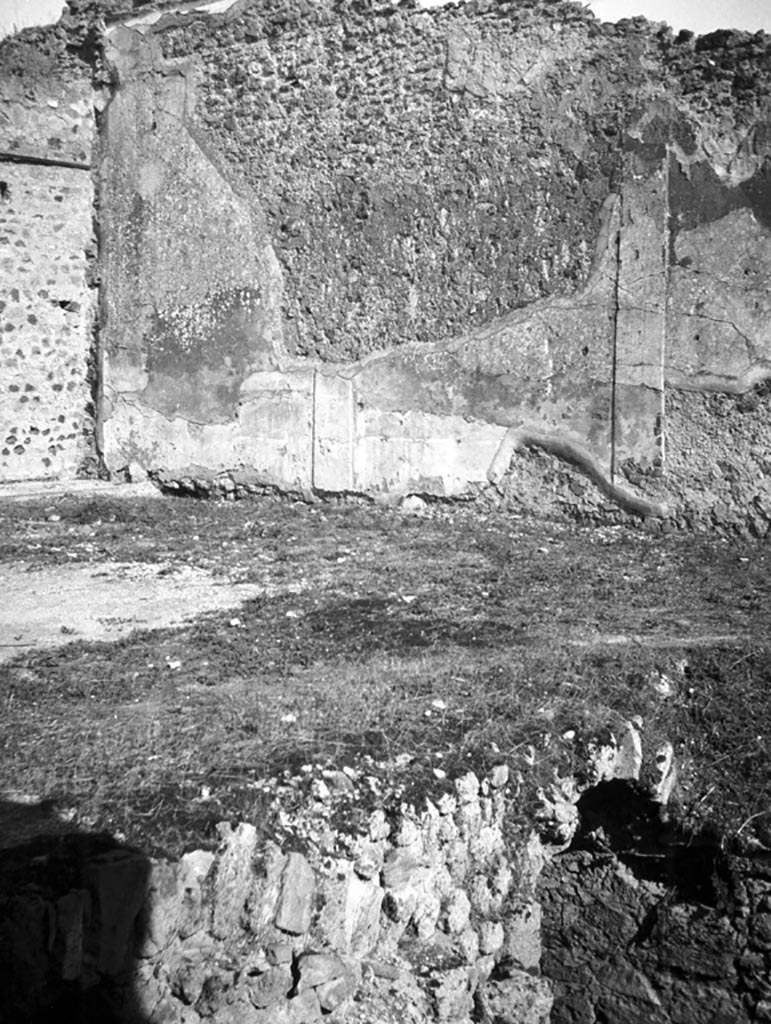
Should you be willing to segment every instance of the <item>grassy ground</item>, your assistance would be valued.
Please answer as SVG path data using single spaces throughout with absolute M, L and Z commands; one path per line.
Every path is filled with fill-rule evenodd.
M 305 763 L 378 771 L 375 763 L 409 755 L 412 761 L 386 784 L 437 786 L 467 765 L 478 771 L 505 760 L 520 783 L 521 820 L 531 815 L 536 786 L 579 762 L 579 744 L 620 719 L 641 714 L 649 738 L 668 734 L 685 766 L 682 813 L 691 820 L 716 822 L 729 833 L 771 839 L 771 736 L 768 548 L 700 538 L 655 536 L 622 528 L 580 528 L 461 508 L 433 507 L 423 516 L 359 505 L 307 505 L 267 498 L 236 503 L 72 498 L 0 504 L 0 558 L 33 566 L 111 560 L 196 565 L 235 580 L 264 584 L 266 593 L 235 612 L 215 613 L 176 629 L 138 633 L 116 644 L 76 643 L 58 650 L 24 655 L 0 667 L 0 791 L 32 793 L 57 802 L 82 829 L 109 828 L 152 851 L 178 852 L 208 839 L 213 823 L 225 817 L 264 818 L 268 790 L 262 781 L 294 774 Z M 674 681 L 674 695 L 664 699 L 651 683 L 662 672 Z

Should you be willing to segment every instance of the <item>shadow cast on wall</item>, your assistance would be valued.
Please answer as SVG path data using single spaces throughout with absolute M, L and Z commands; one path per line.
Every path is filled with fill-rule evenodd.
M 136 953 L 141 947 L 145 929 L 141 911 L 150 877 L 150 861 L 141 851 L 122 844 L 110 835 L 83 832 L 59 818 L 51 801 L 31 804 L 0 799 L 0 955 L 5 979 L 0 989 L 0 1019 L 5 1024 L 110 1024 L 114 1022 L 141 1024 L 149 1019 L 135 985 Z

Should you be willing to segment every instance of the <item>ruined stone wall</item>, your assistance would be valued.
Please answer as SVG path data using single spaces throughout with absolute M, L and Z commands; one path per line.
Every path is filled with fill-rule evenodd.
M 420 767 L 377 762 L 344 771 L 317 765 L 260 782 L 263 821 L 219 824 L 210 846 L 173 859 L 123 847 L 108 835 L 61 834 L 0 852 L 0 949 L 8 974 L 0 999 L 4 1022 L 72 1017 L 179 1024 L 306 1024 L 318 1020 L 378 1022 L 397 1015 L 408 1024 L 470 1024 L 481 1019 L 503 1024 L 595 1024 L 600 1021 L 663 1024 L 760 1024 L 771 1016 L 767 949 L 771 932 L 771 866 L 767 847 L 741 855 L 724 851 L 718 836 L 689 834 L 667 815 L 676 770 L 669 743 L 659 744 L 639 720 L 575 736 L 574 775 L 552 776 L 533 803 L 522 775 L 499 763 L 482 779 L 470 771 L 452 781 L 423 777 Z M 523 810 L 535 828 L 522 827 Z
M 208 489 L 218 476 L 228 489 L 272 484 L 303 491 L 491 497 L 537 508 L 545 501 L 579 516 L 614 515 L 613 507 L 682 525 L 713 520 L 699 466 L 716 462 L 718 430 L 704 430 L 694 452 L 678 415 L 688 392 L 745 393 L 767 377 L 767 304 L 762 282 L 768 261 L 769 51 L 766 38 L 719 34 L 696 42 L 640 20 L 605 27 L 570 3 L 470 3 L 429 13 L 393 4 L 324 3 L 298 7 L 260 0 L 217 15 L 173 11 L 107 34 L 119 84 L 105 118 L 104 245 L 105 455 L 112 471 L 138 462 L 167 482 Z M 756 532 L 766 503 L 750 459 L 721 523 Z M 237 196 L 241 227 L 227 227 L 221 195 Z
M 441 497 L 477 497 L 586 516 L 645 515 L 675 526 L 711 525 L 763 534 L 771 517 L 759 450 L 764 444 L 760 418 L 740 417 L 742 403 L 712 401 L 719 394 L 760 401 L 771 361 L 766 275 L 771 262 L 771 51 L 767 37 L 721 32 L 696 41 L 637 19 L 611 27 L 569 2 L 494 3 L 483 0 L 429 12 L 405 4 L 328 1 L 300 6 L 273 0 L 240 0 L 211 12 L 164 3 L 162 11 L 86 1 L 71 4 L 66 45 L 89 50 L 103 89 L 93 97 L 102 109 L 97 175 L 100 209 L 99 454 L 112 474 L 148 471 L 169 484 L 202 489 L 275 486 L 302 492 L 364 493 L 390 500 L 411 493 Z M 47 427 L 9 416 L 5 458 L 14 462 Z M 741 446 L 732 479 L 715 504 L 708 482 L 729 438 Z M 55 446 L 75 442 L 75 415 L 39 459 L 49 473 L 69 473 Z M 98 10 L 114 17 L 96 50 Z
M 12 851 L 0 881 L 0 947 L 10 971 L 0 1002 L 7 1022 L 83 1013 L 89 1019 L 197 1024 L 201 1019 L 221 1024 L 308 1024 L 319 1019 L 385 1020 L 398 1008 L 406 1022 L 469 1024 L 477 1006 L 497 1019 L 526 1024 L 547 1024 L 552 1000 L 548 982 L 539 976 L 540 918 L 532 894 L 544 859 L 538 839 L 509 850 L 503 833 L 508 773 L 502 766 L 481 782 L 472 772 L 460 778 L 435 803 L 379 805 L 363 779 L 357 788 L 348 776 L 336 770 L 288 779 L 275 792 L 272 820 L 280 843 L 265 838 L 252 823 L 219 824 L 217 850 L 195 850 L 177 860 L 153 859 L 102 840 L 88 855 L 76 836 L 61 838 L 54 855 L 25 865 L 23 848 Z
M 0 50 L 0 310 L 0 364 L 3 369 L 0 406 L 0 481 L 43 478 L 72 478 L 94 464 L 95 449 L 92 398 L 95 242 L 93 225 L 94 191 L 91 171 L 94 119 L 88 68 L 62 59 L 57 47 L 48 52 L 33 32 L 29 42 L 9 41 Z

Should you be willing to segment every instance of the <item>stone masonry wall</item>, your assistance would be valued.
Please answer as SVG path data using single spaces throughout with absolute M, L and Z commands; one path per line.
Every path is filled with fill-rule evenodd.
M 308 1024 L 321 1018 L 337 1022 L 355 1014 L 354 996 L 371 1011 L 368 1020 L 384 1020 L 399 1006 L 405 1022 L 469 1024 L 476 1005 L 503 1022 L 546 1024 L 552 1002 L 548 983 L 538 976 L 540 919 L 532 895 L 543 858 L 536 838 L 520 851 L 507 849 L 504 833 L 506 771 L 500 767 L 482 783 L 472 772 L 462 777 L 435 802 L 418 811 L 409 805 L 377 806 L 363 781 L 358 794 L 348 774 L 330 770 L 310 778 L 306 806 L 296 806 L 298 779 L 285 787 L 295 808 L 278 816 L 275 842 L 261 838 L 253 824 L 219 825 L 219 849 L 186 853 L 179 861 L 151 860 L 134 851 L 117 848 L 98 850 L 74 864 L 67 862 L 64 841 L 46 880 L 39 863 L 24 889 L 3 894 L 0 944 L 9 977 L 1 998 L 7 1024 L 44 1014 L 86 1012 L 99 1019 L 195 1024 L 203 1019 L 221 1024 Z
M 45 66 L 42 75 L 13 66 L 0 80 L 0 367 L 0 481 L 43 478 L 71 479 L 95 463 L 95 450 L 92 399 L 95 243 L 93 226 L 94 190 L 90 168 L 94 128 L 92 96 L 88 77 L 61 76 Z

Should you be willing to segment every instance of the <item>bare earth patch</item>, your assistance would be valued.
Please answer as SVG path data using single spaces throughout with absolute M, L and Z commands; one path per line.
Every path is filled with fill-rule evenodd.
M 204 569 L 162 563 L 104 562 L 93 564 L 72 564 L 48 569 L 23 563 L 0 565 L 0 592 L 4 596 L 0 613 L 0 662 L 9 660 L 25 651 L 53 648 L 78 640 L 115 641 L 137 629 L 161 628 L 181 624 L 207 612 L 237 609 L 243 602 L 264 592 L 265 588 L 254 584 L 231 582 Z

